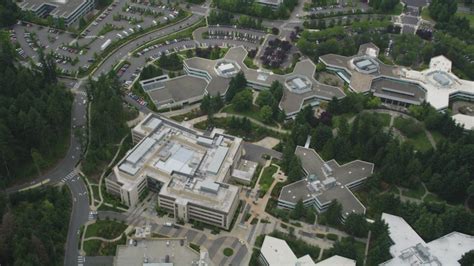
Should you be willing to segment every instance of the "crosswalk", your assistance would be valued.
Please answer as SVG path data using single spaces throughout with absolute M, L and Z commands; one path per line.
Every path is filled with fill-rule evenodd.
M 87 96 L 87 93 L 85 91 L 77 90 L 76 93 L 80 95 Z
M 78 262 L 78 266 L 83 266 L 85 262 L 85 257 L 83 256 L 78 256 L 77 260 Z
M 61 183 L 64 183 L 73 178 L 76 176 L 77 176 L 78 173 L 77 172 L 75 168 L 73 171 L 72 171 L 65 177 L 61 179 Z

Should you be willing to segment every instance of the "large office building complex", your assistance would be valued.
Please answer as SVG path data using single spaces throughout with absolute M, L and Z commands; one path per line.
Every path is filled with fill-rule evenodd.
M 142 82 L 151 98 L 157 105 L 158 109 L 180 106 L 197 101 L 200 95 L 207 94 L 225 96 L 229 85 L 230 79 L 238 73 L 242 71 L 245 75 L 249 86 L 258 90 L 268 89 L 274 81 L 278 81 L 285 87 L 283 96 L 279 104 L 280 109 L 289 117 L 296 115 L 304 105 L 318 105 L 320 101 L 330 101 L 333 97 L 340 98 L 345 96 L 344 92 L 339 88 L 319 83 L 314 77 L 316 67 L 312 61 L 308 59 L 303 60 L 297 63 L 292 73 L 284 75 L 275 74 L 267 70 L 259 69 L 250 69 L 243 62 L 247 55 L 245 48 L 240 46 L 231 48 L 222 59 L 212 60 L 196 57 L 184 60 L 183 65 L 187 75 L 179 78 L 184 80 L 187 85 L 178 85 L 176 79 L 164 79 L 158 84 L 150 80 Z M 179 93 L 174 91 L 180 91 L 186 93 Z
M 181 219 L 185 221 L 196 220 L 227 229 L 229 228 L 239 201 L 239 187 L 228 184 L 234 169 L 245 170 L 240 167 L 242 151 L 242 139 L 224 134 L 218 129 L 214 130 L 209 136 L 185 127 L 175 122 L 150 114 L 132 130 L 133 139 L 136 144 L 116 166 L 106 180 L 107 191 L 120 197 L 123 203 L 129 206 L 135 206 L 146 189 L 158 193 L 158 206 L 174 214 L 175 219 Z
M 423 240 L 403 218 L 391 214 L 383 213 L 381 218 L 388 224 L 389 234 L 393 244 L 390 248 L 390 252 L 393 258 L 381 264 L 388 266 L 423 265 L 434 265 L 438 266 L 451 265 L 459 265 L 458 261 L 464 253 L 468 252 L 474 248 L 474 237 L 469 235 L 464 234 L 457 232 L 453 232 L 427 243 Z
M 354 260 L 343 257 L 336 255 L 319 262 L 316 264 L 308 254 L 299 258 L 298 259 L 288 244 L 284 240 L 270 236 L 265 236 L 260 252 L 259 261 L 261 265 L 270 266 L 339 266 L 354 266 L 357 264 Z
M 25 0 L 21 2 L 18 2 L 18 5 L 22 10 L 34 12 L 36 16 L 43 17 L 51 16 L 55 19 L 63 19 L 66 26 L 70 26 L 75 23 L 81 18 L 90 12 L 95 8 L 96 1 L 92 0 Z
M 284 208 L 293 209 L 298 201 L 302 200 L 306 207 L 314 207 L 318 213 L 326 211 L 333 201 L 336 200 L 342 205 L 342 218 L 344 219 L 351 213 L 365 214 L 366 209 L 351 191 L 357 189 L 373 172 L 374 164 L 358 160 L 347 163 L 343 165 L 339 165 L 335 160 L 324 161 L 317 152 L 313 149 L 297 146 L 295 153 L 301 161 L 303 169 L 306 174 L 305 178 L 285 186 L 280 193 L 278 201 L 278 207 Z
M 452 62 L 444 56 L 433 57 L 430 61 L 429 68 L 422 71 L 418 71 L 402 67 L 386 65 L 377 58 L 379 53 L 379 48 L 371 43 L 361 45 L 358 54 L 350 57 L 332 54 L 325 55 L 320 57 L 320 62 L 326 65 L 327 69 L 334 72 L 342 79 L 349 84 L 349 87 L 352 91 L 360 93 L 371 93 L 375 96 L 380 98 L 385 103 L 407 107 L 411 105 L 418 105 L 424 102 L 428 103 L 436 109 L 441 111 L 448 108 L 451 100 L 459 99 L 464 100 L 474 100 L 474 82 L 461 79 L 452 72 Z M 474 124 L 474 116 L 459 114 L 452 118 L 462 124 L 469 130 Z

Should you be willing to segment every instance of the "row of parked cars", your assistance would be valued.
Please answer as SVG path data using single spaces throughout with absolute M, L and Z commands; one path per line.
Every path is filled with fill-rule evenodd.
M 127 95 L 131 98 L 138 102 L 139 104 L 143 106 L 147 106 L 148 104 L 143 98 L 139 96 L 132 93 L 133 92 L 128 92 Z

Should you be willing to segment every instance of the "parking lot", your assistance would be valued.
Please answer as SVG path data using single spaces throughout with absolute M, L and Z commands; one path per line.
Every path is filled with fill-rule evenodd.
M 11 40 L 18 43 L 21 47 L 16 51 L 23 59 L 30 58 L 37 62 L 38 60 L 38 49 L 43 48 L 46 54 L 52 53 L 58 66 L 64 74 L 73 74 L 81 68 L 86 69 L 94 62 L 95 55 L 99 54 L 111 44 L 132 34 L 138 31 L 142 31 L 155 26 L 162 25 L 176 19 L 178 15 L 178 11 L 164 5 L 156 5 L 154 6 L 136 3 L 126 0 L 117 0 L 108 8 L 101 13 L 84 31 L 77 39 L 69 33 L 47 27 L 26 23 L 20 23 L 14 26 L 11 32 Z
M 210 239 L 204 232 L 179 226 L 172 227 L 163 225 L 152 225 L 152 231 L 162 235 L 175 238 L 180 237 L 186 237 L 189 243 L 193 243 L 206 248 L 209 254 L 210 259 L 213 261 L 215 265 L 241 265 L 242 261 L 248 252 L 248 248 L 237 238 L 228 236 L 224 237 L 219 237 L 215 239 Z M 223 249 L 227 247 L 234 249 L 234 254 L 229 257 L 223 256 Z

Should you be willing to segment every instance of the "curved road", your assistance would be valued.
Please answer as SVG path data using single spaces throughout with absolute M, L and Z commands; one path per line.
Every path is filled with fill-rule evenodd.
M 114 54 L 108 57 L 94 73 L 94 77 L 98 77 L 101 73 L 105 73 L 112 69 L 114 65 L 124 58 L 130 55 L 128 54 L 138 47 L 154 39 L 161 38 L 174 33 L 187 27 L 199 21 L 203 17 L 199 15 L 193 14 L 191 16 L 178 23 L 161 29 L 145 35 L 123 46 L 114 52 Z

